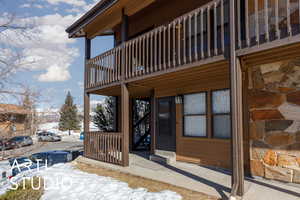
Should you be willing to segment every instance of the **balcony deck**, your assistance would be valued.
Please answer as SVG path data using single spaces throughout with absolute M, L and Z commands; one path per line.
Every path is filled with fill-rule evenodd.
M 228 53 L 227 47 L 229 46 L 228 16 L 225 15 L 228 4 L 226 0 L 215 0 L 182 16 L 165 25 L 156 28 L 140 36 L 89 60 L 86 63 L 86 80 L 85 84 L 87 92 L 93 92 L 100 90 L 118 88 L 121 82 L 129 83 L 161 75 L 180 71 L 192 67 L 196 67 L 226 60 Z M 243 56 L 291 44 L 300 42 L 300 0 L 292 3 L 289 1 L 280 4 L 276 1 L 268 3 L 268 1 L 243 1 L 239 0 L 237 4 L 237 30 L 236 34 L 237 42 L 236 50 L 238 56 Z

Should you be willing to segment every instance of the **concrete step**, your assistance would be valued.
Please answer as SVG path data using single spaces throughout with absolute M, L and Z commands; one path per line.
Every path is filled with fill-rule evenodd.
M 156 150 L 155 153 L 156 154 L 150 155 L 150 160 L 156 162 L 170 164 L 174 164 L 176 161 L 176 153 L 174 152 L 166 151 Z

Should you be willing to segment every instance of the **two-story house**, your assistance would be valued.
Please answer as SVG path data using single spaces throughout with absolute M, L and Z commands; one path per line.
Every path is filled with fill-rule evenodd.
M 86 46 L 84 83 L 85 127 L 85 156 L 102 161 L 129 166 L 129 152 L 132 146 L 132 102 L 136 99 L 151 99 L 151 153 L 154 154 L 158 151 L 167 151 L 176 153 L 177 160 L 233 170 L 233 193 L 243 194 L 243 181 L 244 171 L 248 174 L 289 182 L 300 183 L 300 56 L 300 2 L 296 0 L 122 0 L 102 0 L 67 29 L 70 38 L 84 37 Z M 116 129 L 114 133 L 89 132 L 89 99 L 91 94 L 117 96 Z M 115 48 L 91 59 L 91 42 L 94 37 L 112 35 L 115 39 Z

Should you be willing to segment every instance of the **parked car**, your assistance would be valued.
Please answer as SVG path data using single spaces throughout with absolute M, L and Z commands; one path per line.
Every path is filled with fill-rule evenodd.
M 28 146 L 33 144 L 33 141 L 31 137 L 29 136 L 18 136 L 14 137 L 10 139 L 4 143 L 5 145 L 5 149 L 12 149 L 19 148 L 24 146 Z
M 71 153 L 72 157 L 72 160 L 75 160 L 77 157 L 82 156 L 83 156 L 83 151 L 81 150 L 64 150 L 67 152 Z
M 34 154 L 29 157 L 32 161 L 36 163 L 38 159 L 41 160 L 40 163 L 45 164 L 46 164 L 46 160 L 48 166 L 52 166 L 52 165 L 60 163 L 64 163 L 72 161 L 72 153 L 67 151 L 46 151 L 48 152 L 43 152 Z
M 29 170 L 28 168 L 32 169 L 36 169 L 37 167 L 37 163 L 33 162 L 30 158 L 26 157 L 21 157 L 19 158 L 13 158 L 9 159 L 9 163 L 12 168 L 11 167 L 12 175 L 13 176 L 14 176 L 23 171 Z M 29 164 L 30 162 L 30 166 Z M 42 168 L 42 165 L 41 166 Z
M 83 140 L 84 140 L 84 132 L 81 132 L 80 134 L 80 138 L 78 139 Z
M 38 141 L 43 142 L 54 142 L 61 141 L 61 136 L 58 135 L 54 133 L 50 132 L 47 132 L 46 131 L 38 133 Z
M 28 157 L 14 158 L 13 158 L 9 160 L 11 166 L 13 166 L 16 161 L 17 161 L 19 167 L 14 167 L 12 170 L 12 176 L 15 176 L 21 172 L 23 172 L 29 170 L 28 168 L 32 169 L 36 169 L 37 167 L 42 168 L 40 167 L 45 167 L 47 164 L 47 167 L 54 165 L 54 164 L 65 163 L 72 161 L 72 152 L 66 151 L 46 151 L 48 152 L 35 153 Z M 28 163 L 30 163 L 31 161 L 31 163 L 30 167 L 28 167 Z
M 5 161 L 1 161 L 0 164 L 0 189 L 1 187 L 1 186 L 6 185 L 9 181 L 9 180 L 12 176 L 12 172 L 10 164 L 7 160 Z

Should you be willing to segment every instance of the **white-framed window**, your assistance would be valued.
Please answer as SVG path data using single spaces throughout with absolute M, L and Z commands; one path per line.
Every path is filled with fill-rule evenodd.
M 205 91 L 201 93 L 184 95 L 183 117 L 184 123 L 184 136 L 191 137 L 207 137 L 207 95 Z
M 209 90 L 204 92 L 192 94 L 187 94 L 183 96 L 183 136 L 188 137 L 203 137 L 221 139 L 227 139 L 231 138 L 231 112 L 230 93 L 230 89 L 223 89 L 221 90 Z

